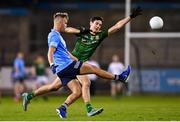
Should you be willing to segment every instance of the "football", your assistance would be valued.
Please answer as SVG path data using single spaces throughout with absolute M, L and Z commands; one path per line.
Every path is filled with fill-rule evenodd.
M 149 22 L 151 29 L 161 29 L 163 26 L 163 19 L 162 18 L 158 16 L 155 16 L 151 18 Z

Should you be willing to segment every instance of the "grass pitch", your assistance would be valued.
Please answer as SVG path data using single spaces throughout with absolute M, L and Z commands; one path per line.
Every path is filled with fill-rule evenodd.
M 132 121 L 130 120 L 139 121 L 155 121 L 153 120 L 162 121 L 166 120 L 169 121 L 175 121 L 180 120 L 180 96 L 162 96 L 158 95 L 158 96 L 145 95 L 143 96 L 133 96 L 129 97 L 125 96 L 118 99 L 113 99 L 109 96 L 98 96 L 92 97 L 92 102 L 95 107 L 103 107 L 104 109 L 103 113 L 97 116 L 91 117 L 87 117 L 84 103 L 81 98 L 73 104 L 68 108 L 68 116 L 67 121 L 122 121 Z M 22 103 L 15 103 L 12 98 L 7 97 L 3 97 L 0 104 L 0 120 L 9 121 L 13 120 L 16 121 L 57 121 L 62 120 L 56 113 L 55 109 L 65 100 L 66 96 L 59 96 L 57 97 L 49 96 L 49 100 L 47 102 L 42 100 L 41 96 L 37 99 L 32 101 L 28 108 L 27 112 L 22 111 Z

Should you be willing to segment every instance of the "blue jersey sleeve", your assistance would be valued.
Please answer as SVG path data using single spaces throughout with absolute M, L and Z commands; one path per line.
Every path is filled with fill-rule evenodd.
M 52 36 L 50 40 L 49 47 L 53 47 L 57 48 L 58 45 L 60 41 L 58 37 L 56 36 Z

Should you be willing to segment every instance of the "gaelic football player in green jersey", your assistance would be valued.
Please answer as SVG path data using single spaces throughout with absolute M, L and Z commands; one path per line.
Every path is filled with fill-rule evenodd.
M 49 45 L 48 52 L 48 61 L 50 65 L 50 67 L 53 73 L 57 75 L 57 77 L 52 83 L 44 85 L 37 89 L 28 93 L 26 92 L 22 94 L 23 100 L 23 110 L 27 112 L 28 105 L 32 99 L 40 95 L 51 92 L 52 91 L 56 91 L 60 88 L 64 86 L 68 86 L 71 91 L 71 93 L 64 102 L 64 103 L 59 106 L 56 110 L 60 118 L 67 118 L 67 110 L 70 105 L 81 96 L 81 88 L 80 84 L 76 80 L 76 76 L 79 75 L 91 74 L 95 74 L 102 78 L 112 80 L 116 80 L 121 82 L 126 83 L 127 79 L 129 76 L 131 71 L 131 67 L 130 66 L 120 74 L 112 74 L 95 66 L 89 64 L 85 62 L 73 60 L 70 56 L 68 50 L 67 50 L 65 41 L 61 35 L 62 32 L 64 32 L 67 26 L 68 18 L 68 14 L 66 13 L 61 13 L 57 12 L 53 17 L 53 29 L 51 29 L 51 31 L 48 35 L 48 47 Z M 100 113 L 103 109 L 100 109 L 102 110 L 88 112 L 88 116 L 92 116 L 98 114 L 96 113 Z
M 74 28 L 70 27 L 67 27 L 65 30 L 66 33 L 70 33 L 78 35 L 77 36 L 76 43 L 74 48 L 72 52 L 72 54 L 76 60 L 81 60 L 85 62 L 86 61 L 90 58 L 95 51 L 96 49 L 105 38 L 116 32 L 120 29 L 127 23 L 129 22 L 134 18 L 141 14 L 142 11 L 140 7 L 137 7 L 137 8 L 133 10 L 131 15 L 123 19 L 118 21 L 115 25 L 111 27 L 107 30 L 101 30 L 101 29 L 103 22 L 103 18 L 101 17 L 92 17 L 90 21 L 90 28 L 88 29 L 83 28 L 79 29 Z M 86 75 L 77 76 L 77 78 L 82 85 L 82 96 L 84 101 L 86 105 L 87 113 L 88 116 L 93 116 L 98 114 L 102 112 L 103 110 L 103 108 L 96 109 L 92 107 L 91 103 L 90 102 L 90 81 Z

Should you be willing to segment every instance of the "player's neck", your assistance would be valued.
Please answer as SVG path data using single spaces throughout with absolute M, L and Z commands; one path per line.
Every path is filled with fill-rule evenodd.
M 60 27 L 55 25 L 53 28 L 55 30 L 59 32 L 61 32 L 61 28 Z
M 90 32 L 94 33 L 95 34 L 99 32 L 100 32 L 100 30 L 97 32 L 90 28 Z

